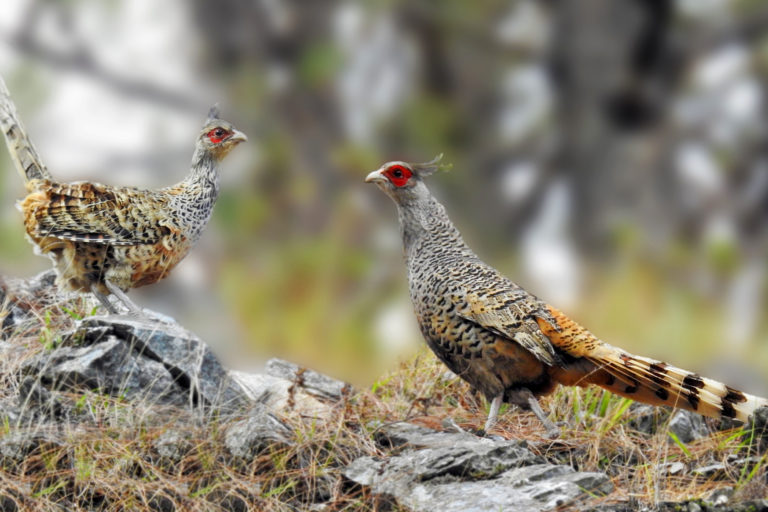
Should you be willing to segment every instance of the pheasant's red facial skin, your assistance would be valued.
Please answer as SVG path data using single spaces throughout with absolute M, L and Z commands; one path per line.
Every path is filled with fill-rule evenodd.
M 407 183 L 413 174 L 411 170 L 404 166 L 399 164 L 395 164 L 387 168 L 383 173 L 393 185 L 399 188 L 407 184 Z
M 206 135 L 213 144 L 217 144 L 221 142 L 231 134 L 231 132 L 221 127 L 218 127 L 211 130 Z

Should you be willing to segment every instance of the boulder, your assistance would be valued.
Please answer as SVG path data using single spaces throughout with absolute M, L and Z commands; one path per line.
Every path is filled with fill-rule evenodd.
M 309 394 L 323 400 L 338 401 L 350 393 L 352 389 L 350 385 L 342 381 L 330 377 L 312 370 L 281 359 L 274 358 L 269 360 L 266 365 L 266 370 L 268 375 L 294 382 Z
M 342 472 L 346 478 L 358 484 L 370 487 L 373 493 L 395 501 L 401 506 L 413 511 L 478 512 L 503 510 L 508 511 L 539 511 L 548 510 L 596 495 L 609 494 L 613 488 L 609 478 L 603 473 L 578 472 L 569 466 L 549 464 L 528 450 L 524 442 L 479 438 L 470 434 L 439 432 L 427 428 L 406 424 L 399 424 L 381 428 L 376 437 L 380 443 L 397 448 L 397 454 L 382 458 L 366 456 L 356 459 Z
M 96 390 L 100 392 L 133 400 L 142 399 L 152 403 L 174 405 L 185 405 L 187 399 L 163 364 L 148 358 L 137 357 L 124 341 L 108 334 L 100 341 L 88 346 L 79 347 L 61 346 L 49 352 L 42 353 L 24 364 L 23 371 L 30 376 L 34 375 L 46 388 L 56 391 L 65 390 Z
M 255 407 L 248 418 L 234 423 L 229 426 L 225 435 L 225 444 L 228 451 L 234 458 L 246 461 L 250 460 L 263 453 L 275 448 L 283 448 L 293 444 L 291 440 L 293 436 L 291 429 L 277 417 L 262 407 Z
M 93 317 L 83 320 L 71 336 L 97 340 L 112 336 L 120 340 L 138 357 L 161 364 L 179 388 L 183 390 L 182 399 L 193 405 L 210 406 L 218 410 L 234 410 L 246 404 L 248 400 L 241 387 L 236 384 L 208 346 L 197 337 L 177 324 L 160 321 L 150 318 L 138 318 L 126 316 L 109 316 L 107 317 Z
M 42 352 L 23 364 L 22 370 L 27 376 L 35 378 L 46 389 L 54 392 L 92 390 L 131 400 L 141 400 L 146 403 L 207 408 L 221 412 L 236 412 L 251 402 L 247 394 L 235 381 L 210 350 L 199 338 L 177 325 L 150 318 L 139 318 L 120 316 L 90 317 L 78 322 L 74 330 L 63 334 L 60 344 L 51 350 Z
M 695 440 L 707 437 L 710 433 L 704 420 L 704 417 L 698 414 L 684 410 L 678 409 L 673 415 L 669 423 L 669 430 L 674 433 L 681 442 L 685 443 L 689 443 Z
M 281 359 L 270 359 L 266 364 L 267 374 L 262 374 L 231 371 L 230 375 L 241 387 L 251 401 L 266 406 L 269 410 L 282 413 L 295 412 L 307 417 L 326 418 L 331 414 L 336 404 L 353 391 L 349 384 Z

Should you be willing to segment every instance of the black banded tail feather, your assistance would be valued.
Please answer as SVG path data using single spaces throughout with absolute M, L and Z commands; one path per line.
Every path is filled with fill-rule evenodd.
M 768 400 L 738 390 L 719 382 L 656 360 L 630 354 L 605 344 L 601 347 L 594 356 L 586 356 L 599 370 L 610 375 L 614 379 L 605 379 L 597 375 L 586 377 L 588 381 L 622 396 L 654 405 L 663 405 L 685 409 L 705 416 L 717 418 L 729 418 L 746 422 L 754 411 L 763 406 L 768 406 Z
M 632 354 L 601 341 L 590 332 L 552 307 L 550 311 L 558 329 L 545 322 L 538 322 L 542 330 L 557 348 L 569 355 L 592 363 L 579 373 L 566 368 L 565 373 L 571 372 L 564 383 L 579 385 L 594 384 L 622 396 L 653 405 L 663 405 L 685 409 L 705 416 L 717 418 L 730 418 L 745 422 L 757 408 L 768 405 L 768 400 L 742 392 L 719 382 L 657 360 Z
M 10 155 L 19 174 L 25 182 L 37 179 L 50 179 L 51 177 L 47 169 L 41 160 L 38 154 L 17 114 L 16 109 L 9 92 L 1 76 L 0 78 L 0 128 L 6 140 Z

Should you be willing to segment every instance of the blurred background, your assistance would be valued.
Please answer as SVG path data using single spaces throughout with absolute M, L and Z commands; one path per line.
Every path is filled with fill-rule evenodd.
M 222 194 L 202 242 L 165 282 L 130 293 L 139 304 L 170 314 L 208 341 L 230 366 L 256 370 L 269 356 L 285 357 L 365 386 L 421 344 L 409 302 L 394 205 L 375 188 L 362 182 L 366 174 L 388 160 L 426 161 L 442 151 L 454 169 L 431 177 L 430 186 L 478 254 L 532 292 L 570 314 L 606 341 L 764 394 L 768 393 L 768 276 L 768 3 L 751 0 L 627 0 L 513 1 L 185 0 L 4 0 L 0 28 L 0 71 L 47 166 L 60 180 L 89 180 L 151 188 L 179 182 L 187 171 L 195 137 L 210 105 L 218 101 L 224 116 L 251 137 L 224 164 Z M 0 164 L 0 274 L 26 277 L 51 266 L 46 259 L 33 256 L 14 204 L 24 191 L 3 147 Z

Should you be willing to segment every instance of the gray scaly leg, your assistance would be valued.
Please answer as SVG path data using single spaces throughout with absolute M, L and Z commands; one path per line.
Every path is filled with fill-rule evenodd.
M 496 422 L 499 410 L 502 403 L 504 394 L 502 393 L 493 398 L 490 407 L 489 415 L 484 427 L 484 432 L 488 433 L 490 429 Z
M 142 310 L 132 301 L 128 297 L 120 288 L 109 281 L 105 279 L 104 283 L 109 290 L 111 294 L 115 296 L 128 310 L 130 314 L 137 316 L 143 316 Z

